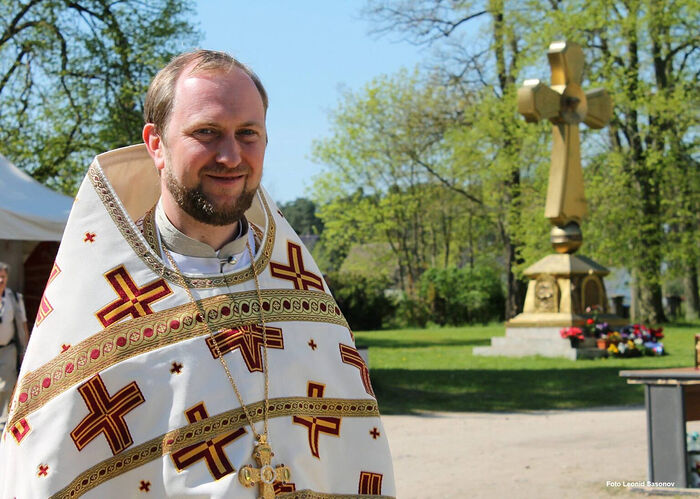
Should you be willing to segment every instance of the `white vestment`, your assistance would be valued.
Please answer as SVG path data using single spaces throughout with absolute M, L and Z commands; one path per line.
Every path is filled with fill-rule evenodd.
M 219 359 L 214 343 L 223 355 L 259 433 L 263 431 L 264 383 L 261 314 L 266 325 L 269 384 L 269 441 L 274 452 L 272 466 L 284 464 L 291 472 L 289 483 L 275 482 L 276 497 L 337 498 L 395 495 L 391 457 L 366 366 L 355 349 L 353 336 L 310 254 L 261 187 L 246 215 L 255 244 L 254 262 L 201 275 L 183 267 L 184 278 L 199 306 L 193 305 L 177 275 L 162 256 L 153 207 L 159 196 L 159 178 L 143 144 L 98 155 L 80 188 L 39 311 L 12 402 L 8 424 L 0 442 L 0 498 L 89 497 L 258 497 L 258 487 L 246 488 L 238 481 L 238 469 L 253 465 L 254 436 Z M 260 297 L 252 272 L 258 274 Z

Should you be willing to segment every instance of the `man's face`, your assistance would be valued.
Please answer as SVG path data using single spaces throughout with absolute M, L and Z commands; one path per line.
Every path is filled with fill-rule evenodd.
M 164 204 L 183 211 L 198 221 L 211 225 L 229 225 L 239 220 L 251 203 L 261 179 L 266 142 L 265 113 L 261 97 L 254 83 L 244 72 L 237 68 L 229 72 L 200 72 L 191 75 L 186 67 L 176 84 L 174 104 L 166 130 L 160 138 L 160 154 L 153 155 L 156 165 L 161 171 L 161 187 Z
M 7 271 L 3 269 L 4 270 L 0 270 L 0 296 L 4 292 L 7 284 L 8 275 Z

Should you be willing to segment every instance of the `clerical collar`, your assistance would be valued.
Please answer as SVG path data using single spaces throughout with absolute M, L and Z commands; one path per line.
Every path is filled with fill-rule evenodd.
M 167 217 L 162 207 L 162 203 L 159 201 L 156 207 L 155 214 L 156 224 L 163 242 L 168 249 L 176 253 L 187 256 L 224 259 L 237 255 L 245 251 L 247 236 L 249 225 L 245 216 L 240 219 L 238 233 L 234 239 L 226 244 L 217 251 L 207 244 L 196 240 L 184 234 L 173 225 Z

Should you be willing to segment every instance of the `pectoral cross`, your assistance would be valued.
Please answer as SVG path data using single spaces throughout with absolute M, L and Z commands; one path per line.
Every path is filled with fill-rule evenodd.
M 551 44 L 547 53 L 551 69 L 551 87 L 535 79 L 526 81 L 518 91 L 518 110 L 528 123 L 548 119 L 553 123 L 553 143 L 545 215 L 555 227 L 552 232 L 552 242 L 555 243 L 555 236 L 578 238 L 578 245 L 566 244 L 556 250 L 563 252 L 574 252 L 581 244 L 580 221 L 586 213 L 586 205 L 580 156 L 580 142 L 578 124 L 582 122 L 595 129 L 605 127 L 612 115 L 612 101 L 605 89 L 597 89 L 584 93 L 581 87 L 584 60 L 582 48 L 575 43 L 559 41 Z M 562 229 L 568 236 L 561 234 Z
M 270 447 L 267 443 L 263 434 L 253 450 L 253 456 L 259 467 L 258 469 L 248 464 L 240 469 L 238 475 L 239 481 L 246 487 L 253 487 L 256 483 L 259 487 L 259 499 L 274 499 L 275 495 L 274 488 L 274 482 L 288 482 L 291 478 L 291 472 L 289 468 L 283 465 L 279 465 L 273 468 L 271 465 L 271 460 L 274 455 Z

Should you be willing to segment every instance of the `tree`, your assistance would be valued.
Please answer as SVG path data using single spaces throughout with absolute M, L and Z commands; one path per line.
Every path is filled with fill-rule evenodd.
M 487 189 L 485 198 L 494 212 L 505 254 L 507 281 L 506 318 L 511 318 L 519 312 L 524 300 L 525 284 L 519 277 L 524 261 L 523 229 L 531 226 L 531 218 L 523 217 L 523 175 L 533 175 L 538 169 L 540 162 L 536 155 L 530 155 L 526 143 L 537 144 L 537 140 L 516 115 L 516 82 L 521 68 L 531 59 L 527 44 L 523 42 L 529 23 L 523 21 L 522 5 L 498 0 L 446 3 L 439 0 L 405 0 L 401 1 L 376 0 L 368 2 L 365 14 L 375 22 L 379 33 L 401 33 L 405 38 L 423 44 L 442 47 L 440 67 L 449 86 L 477 96 L 474 100 L 477 104 L 469 110 L 476 115 L 472 125 L 478 129 L 478 140 L 469 141 L 467 147 L 475 147 L 481 156 L 481 161 L 469 163 L 475 158 L 471 152 L 460 165 L 472 171 L 472 177 L 480 177 Z M 465 39 L 464 34 L 469 27 L 471 33 L 481 29 L 485 36 Z M 462 138 L 473 132 L 463 129 Z
M 592 249 L 600 259 L 621 263 L 631 269 L 638 292 L 639 320 L 655 323 L 666 321 L 662 303 L 662 285 L 666 274 L 686 276 L 688 304 L 697 307 L 697 266 L 699 254 L 700 171 L 697 156 L 697 109 L 700 102 L 700 91 L 697 85 L 699 70 L 700 38 L 697 33 L 700 10 L 697 2 L 680 0 L 657 2 L 652 0 L 598 1 L 591 2 L 561 2 L 560 8 L 552 17 L 552 31 L 555 35 L 579 39 L 588 50 L 589 61 L 587 71 L 589 80 L 604 82 L 613 96 L 615 107 L 610 129 L 610 143 L 606 149 L 593 157 L 586 174 L 590 188 Z
M 321 234 L 323 230 L 323 223 L 316 215 L 316 205 L 309 199 L 302 197 L 280 205 L 280 209 L 289 223 L 298 234 L 302 235 Z
M 453 128 L 464 125 L 462 97 L 451 93 L 445 86 L 429 77 L 423 81 L 417 73 L 404 70 L 395 75 L 380 77 L 370 82 L 359 92 L 346 92 L 341 103 L 332 116 L 331 137 L 315 142 L 313 158 L 330 168 L 315 181 L 315 197 L 319 205 L 319 216 L 324 220 L 325 226 L 321 244 L 336 249 L 336 255 L 342 259 L 353 244 L 371 242 L 386 242 L 398 260 L 400 285 L 410 295 L 414 295 L 419 276 L 430 266 L 445 266 L 463 258 L 465 247 L 469 245 L 473 262 L 476 245 L 473 237 L 460 240 L 454 236 L 463 234 L 468 223 L 472 232 L 486 224 L 482 216 L 484 203 L 480 198 L 478 186 L 471 186 L 457 175 L 448 138 Z
M 198 36 L 188 20 L 191 9 L 189 0 L 47 0 L 0 0 L 0 141 L 3 145 L 3 153 L 38 180 L 70 194 L 76 190 L 77 184 L 92 156 L 103 151 L 141 141 L 143 96 L 152 75 L 177 52 L 196 43 Z
M 697 304 L 698 231 L 699 187 L 697 149 L 698 59 L 698 3 L 690 0 L 598 0 L 594 1 L 564 0 L 509 2 L 502 0 L 485 0 L 478 2 L 444 2 L 440 0 L 370 0 L 365 12 L 375 22 L 379 33 L 400 33 L 411 41 L 441 47 L 441 67 L 451 85 L 469 88 L 483 98 L 491 93 L 494 112 L 490 119 L 475 121 L 492 126 L 489 143 L 503 160 L 501 172 L 502 194 L 498 201 L 511 210 L 501 223 L 509 270 L 508 317 L 512 316 L 517 287 L 513 271 L 524 256 L 541 251 L 527 240 L 526 233 L 541 230 L 528 223 L 524 199 L 523 167 L 535 171 L 528 154 L 521 155 L 523 140 L 515 117 L 508 112 L 516 107 L 513 97 L 519 74 L 533 74 L 528 66 L 544 53 L 550 41 L 564 38 L 583 44 L 587 60 L 586 78 L 596 83 L 603 82 L 613 96 L 615 111 L 607 144 L 594 135 L 584 137 L 583 150 L 588 152 L 585 174 L 590 209 L 589 220 L 585 227 L 587 251 L 603 262 L 630 267 L 639 291 L 640 319 L 654 323 L 665 320 L 661 301 L 664 266 L 687 277 L 688 304 Z M 479 28 L 485 36 L 475 37 L 476 28 L 466 33 L 466 27 Z

